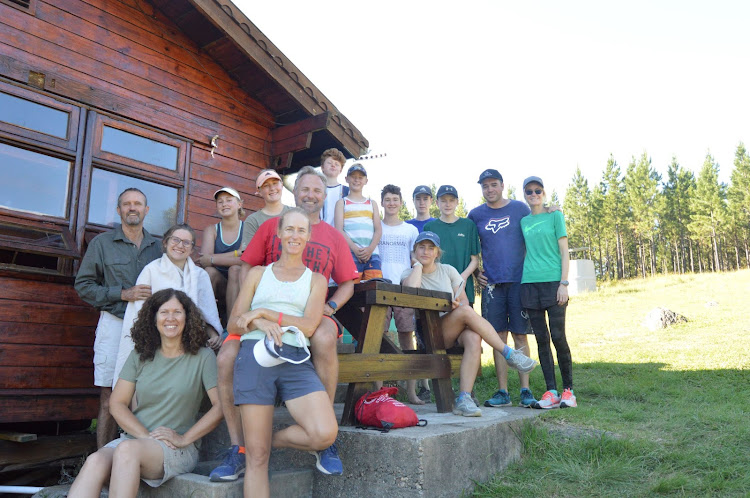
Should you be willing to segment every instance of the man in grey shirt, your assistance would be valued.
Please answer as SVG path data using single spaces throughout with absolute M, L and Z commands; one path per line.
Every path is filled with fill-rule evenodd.
M 128 188 L 118 196 L 117 212 L 122 223 L 109 232 L 98 235 L 90 242 L 75 280 L 75 289 L 83 300 L 101 311 L 97 327 L 94 348 L 94 385 L 101 387 L 99 413 L 97 423 L 97 444 L 99 449 L 117 436 L 117 425 L 109 412 L 109 400 L 112 390 L 113 378 L 122 327 L 122 321 L 128 301 L 144 300 L 151 296 L 151 288 L 147 285 L 135 285 L 137 278 L 145 266 L 162 255 L 161 243 L 143 228 L 144 219 L 149 210 L 145 194 L 135 188 Z

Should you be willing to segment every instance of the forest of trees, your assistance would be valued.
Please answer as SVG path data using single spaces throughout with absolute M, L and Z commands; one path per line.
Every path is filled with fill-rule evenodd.
M 697 177 L 673 157 L 664 179 L 654 168 L 649 157 L 645 152 L 639 157 L 633 157 L 623 173 L 614 158 L 610 156 L 600 180 L 591 186 L 578 168 L 566 192 L 563 207 L 567 222 L 570 249 L 581 249 L 572 253 L 571 258 L 593 259 L 599 279 L 617 279 L 668 273 L 723 271 L 750 267 L 750 156 L 741 142 L 736 149 L 729 186 L 719 181 L 719 166 L 709 152 Z

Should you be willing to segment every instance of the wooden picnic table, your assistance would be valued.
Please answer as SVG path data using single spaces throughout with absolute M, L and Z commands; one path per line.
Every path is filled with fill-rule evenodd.
M 356 354 L 339 354 L 339 382 L 349 383 L 340 425 L 356 425 L 354 407 L 358 399 L 368 391 L 372 391 L 372 382 L 377 381 L 431 378 L 438 413 L 451 412 L 455 403 L 450 379 L 458 375 L 461 359 L 461 355 L 451 355 L 447 353 L 439 326 L 439 313 L 451 310 L 451 293 L 434 291 L 380 282 L 356 283 L 352 299 L 336 313 L 336 317 L 347 329 L 357 341 Z M 421 354 L 404 354 L 417 352 L 401 350 L 384 332 L 387 328 L 385 321 L 388 305 L 415 309 L 420 321 L 425 351 Z

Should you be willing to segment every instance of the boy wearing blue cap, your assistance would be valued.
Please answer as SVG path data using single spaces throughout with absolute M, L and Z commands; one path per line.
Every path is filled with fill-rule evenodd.
M 455 211 L 458 205 L 458 195 L 456 189 L 450 185 L 441 185 L 437 192 L 437 201 L 441 214 L 440 218 L 425 224 L 424 230 L 433 232 L 439 236 L 442 243 L 441 247 L 443 254 L 441 262 L 452 266 L 459 272 L 461 277 L 466 283 L 466 294 L 471 306 L 474 302 L 474 287 L 472 275 L 475 269 L 478 268 L 480 248 L 476 225 L 470 220 L 456 216 Z
M 382 227 L 377 202 L 363 195 L 362 191 L 367 182 L 367 174 L 365 168 L 358 163 L 351 166 L 347 172 L 346 181 L 349 186 L 349 194 L 336 203 L 334 220 L 336 229 L 343 234 L 347 242 L 360 275 L 359 279 L 354 281 L 382 278 L 381 264 L 378 247 L 382 233 Z
M 425 224 L 436 219 L 430 216 L 430 208 L 432 204 L 432 192 L 430 187 L 426 185 L 419 185 L 414 189 L 413 196 L 413 200 L 416 212 L 416 217 L 405 222 L 416 227 L 420 233 L 424 230 Z

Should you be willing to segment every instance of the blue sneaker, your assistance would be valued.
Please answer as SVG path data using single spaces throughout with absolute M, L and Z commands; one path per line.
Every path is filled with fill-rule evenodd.
M 511 406 L 512 404 L 508 392 L 505 390 L 498 390 L 489 400 L 485 401 L 484 406 L 489 407 L 498 407 Z
M 519 404 L 520 407 L 530 408 L 538 401 L 534 397 L 530 389 L 526 388 L 522 388 L 520 394 L 521 398 Z
M 335 443 L 326 449 L 321 451 L 310 451 L 309 453 L 316 457 L 316 466 L 319 471 L 327 475 L 339 475 L 343 474 L 343 465 L 338 455 L 338 451 Z
M 210 481 L 215 482 L 226 482 L 235 481 L 240 477 L 245 474 L 245 455 L 239 453 L 239 445 L 235 445 L 228 449 L 222 463 L 210 473 Z

